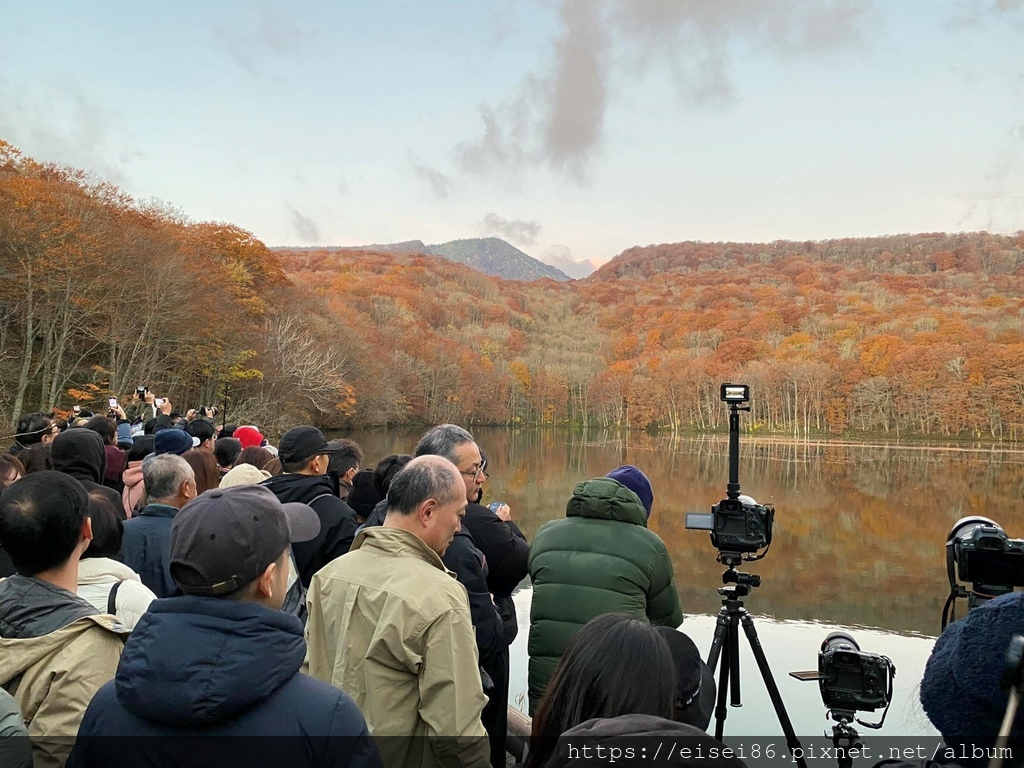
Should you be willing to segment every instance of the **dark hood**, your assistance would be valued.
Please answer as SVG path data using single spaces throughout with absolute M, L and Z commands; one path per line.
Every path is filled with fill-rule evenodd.
M 62 472 L 80 480 L 102 483 L 106 466 L 106 457 L 105 446 L 99 434 L 85 428 L 72 428 L 58 435 L 53 441 L 51 451 L 54 470 Z
M 271 695 L 298 673 L 306 652 L 302 623 L 296 617 L 257 604 L 189 596 L 155 600 L 126 642 L 115 679 L 116 697 L 129 712 L 148 721 L 186 726 L 204 726 L 233 718 Z
M 0 637 L 11 639 L 22 639 L 42 637 L 65 627 L 81 618 L 99 613 L 92 605 L 75 594 L 53 584 L 34 578 L 18 575 L 0 581 Z
M 591 759 L 587 759 L 581 749 L 584 745 L 609 747 L 615 746 L 625 750 L 633 747 L 637 759 L 655 760 L 654 750 L 660 745 L 666 749 L 656 757 L 659 763 L 670 766 L 700 766 L 704 768 L 744 768 L 744 763 L 736 757 L 722 757 L 720 753 L 728 747 L 698 728 L 651 715 L 631 714 L 613 718 L 589 720 L 568 730 L 560 737 L 556 751 L 545 764 L 545 768 L 581 768 L 585 766 L 608 766 L 607 751 L 600 760 L 596 754 L 590 753 Z M 684 749 L 690 749 L 689 757 L 684 758 L 680 752 Z M 570 760 L 569 743 L 576 749 Z M 627 759 L 628 763 L 635 764 L 635 761 Z
M 293 502 L 309 504 L 312 500 L 320 496 L 327 495 L 336 496 L 334 485 L 329 477 L 325 475 L 315 476 L 295 474 L 284 474 L 266 479 L 262 484 L 271 489 L 282 503 L 288 503 Z
M 368 526 L 378 526 L 383 525 L 386 516 L 388 504 L 387 500 L 385 499 L 377 503 L 366 520 L 365 525 Z

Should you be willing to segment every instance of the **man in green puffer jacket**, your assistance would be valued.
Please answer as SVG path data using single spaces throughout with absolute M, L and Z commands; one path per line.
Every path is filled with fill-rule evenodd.
M 607 613 L 623 613 L 658 625 L 678 627 L 683 620 L 668 550 L 658 535 L 646 528 L 653 501 L 653 490 L 647 477 L 637 468 L 628 464 L 611 471 L 606 477 L 578 483 L 567 506 L 565 519 L 548 522 L 539 529 L 531 548 L 528 567 L 533 584 L 529 639 L 529 712 L 532 717 L 557 664 L 574 634 L 594 617 Z

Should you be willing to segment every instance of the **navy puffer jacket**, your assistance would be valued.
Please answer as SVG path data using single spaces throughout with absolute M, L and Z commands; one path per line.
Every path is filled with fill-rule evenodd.
M 114 680 L 99 690 L 86 711 L 70 764 L 78 768 L 127 768 L 131 766 L 211 765 L 256 767 L 314 766 L 381 768 L 380 758 L 362 716 L 352 699 L 344 692 L 299 672 L 306 650 L 302 625 L 296 617 L 256 604 L 190 596 L 156 600 L 129 637 Z

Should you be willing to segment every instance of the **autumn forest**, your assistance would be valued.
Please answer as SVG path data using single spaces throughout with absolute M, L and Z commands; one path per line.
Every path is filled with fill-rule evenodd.
M 278 429 L 304 420 L 327 428 L 435 423 L 590 426 L 691 432 L 725 429 L 726 412 L 717 399 L 719 382 L 746 381 L 754 393 L 750 430 L 790 436 L 865 435 L 1024 440 L 1024 235 L 923 234 L 813 242 L 733 243 L 684 242 L 627 249 L 585 280 L 517 282 L 494 278 L 435 256 L 336 249 L 275 252 L 239 226 L 194 220 L 165 203 L 137 200 L 83 172 L 33 160 L 0 140 L 0 395 L 9 421 L 19 413 L 99 404 L 145 383 L 183 408 L 227 399 L 230 418 Z

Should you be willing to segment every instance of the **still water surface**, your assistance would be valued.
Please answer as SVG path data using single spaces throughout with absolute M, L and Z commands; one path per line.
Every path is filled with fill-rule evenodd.
M 934 733 L 918 703 L 916 690 L 940 624 L 941 609 L 948 592 L 943 545 L 953 522 L 968 514 L 994 518 L 1012 538 L 1024 535 L 1024 452 L 1007 449 L 912 445 L 870 445 L 783 441 L 743 437 L 741 442 L 739 479 L 744 493 L 777 507 L 774 540 L 766 558 L 743 569 L 761 575 L 763 584 L 745 599 L 797 733 L 820 734 L 827 724 L 816 684 L 796 681 L 787 672 L 815 668 L 820 641 L 835 628 L 849 630 L 864 651 L 888 655 L 898 666 L 892 705 L 881 735 L 929 735 Z M 684 529 L 685 511 L 705 511 L 723 497 L 728 475 L 728 442 L 725 436 L 679 439 L 609 433 L 477 428 L 473 434 L 489 455 L 490 480 L 485 487 L 486 502 L 501 499 L 511 506 L 514 518 L 530 539 L 544 522 L 561 517 L 575 484 L 629 462 L 644 469 L 656 492 L 651 527 L 664 539 L 672 558 L 685 620 L 683 627 L 703 650 L 710 647 L 720 600 L 721 572 L 706 532 Z M 725 733 L 756 736 L 782 733 L 744 636 L 740 638 L 743 708 L 729 710 Z M 525 709 L 530 590 L 528 580 L 516 595 L 521 630 L 512 647 L 510 703 Z M 365 450 L 367 467 L 388 453 L 410 452 L 421 432 L 401 430 L 352 433 Z

